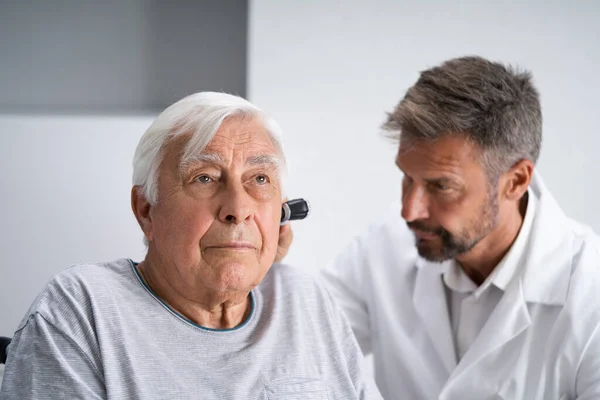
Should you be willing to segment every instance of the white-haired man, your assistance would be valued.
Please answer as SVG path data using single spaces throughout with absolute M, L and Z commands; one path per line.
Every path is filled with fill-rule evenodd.
M 281 177 L 286 164 L 276 123 L 246 100 L 226 94 L 205 92 L 189 96 L 163 111 L 140 140 L 134 159 L 132 208 L 148 245 L 147 257 L 139 264 L 127 259 L 107 263 L 75 266 L 56 275 L 42 292 L 21 323 L 8 350 L 8 357 L 1 395 L 2 399 L 57 398 L 115 399 L 130 398 L 153 399 L 368 399 L 381 397 L 370 379 L 364 377 L 361 353 L 349 326 L 329 297 L 313 280 L 284 265 L 272 265 L 277 251 L 282 200 Z

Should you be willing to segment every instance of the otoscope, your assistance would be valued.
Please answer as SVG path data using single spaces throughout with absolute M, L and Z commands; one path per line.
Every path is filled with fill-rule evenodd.
M 310 213 L 310 204 L 305 200 L 301 198 L 297 199 L 290 200 L 282 204 L 282 211 L 281 220 L 280 224 L 283 225 L 289 221 L 294 220 L 300 220 L 306 218 Z

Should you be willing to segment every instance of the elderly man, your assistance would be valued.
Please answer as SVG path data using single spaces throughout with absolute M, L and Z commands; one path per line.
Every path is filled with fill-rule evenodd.
M 302 273 L 283 265 L 272 265 L 277 251 L 282 199 L 281 179 L 285 163 L 277 125 L 259 109 L 243 99 L 220 93 L 196 93 L 167 108 L 154 122 L 139 142 L 134 159 L 132 207 L 148 246 L 147 256 L 140 264 L 127 259 L 91 265 L 77 265 L 57 274 L 40 294 L 21 323 L 8 350 L 8 357 L 1 399 L 125 399 L 380 399 L 374 384 L 363 376 L 362 355 L 350 327 L 321 287 Z
M 508 399 L 545 400 L 549 399 L 600 399 L 600 244 L 597 235 L 564 215 L 535 170 L 542 138 L 542 117 L 539 97 L 529 74 L 474 56 L 447 61 L 440 66 L 424 71 L 384 124 L 400 141 L 395 165 L 403 172 L 401 217 L 396 212 L 355 239 L 324 272 L 324 280 L 344 308 L 363 350 L 374 355 L 376 381 L 385 399 Z

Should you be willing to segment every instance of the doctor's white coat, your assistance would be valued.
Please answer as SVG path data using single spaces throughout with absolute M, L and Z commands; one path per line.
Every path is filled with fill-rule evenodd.
M 590 229 L 567 218 L 543 184 L 536 173 L 530 188 L 539 200 L 530 236 L 517 271 L 501 299 L 472 345 L 458 364 L 456 360 L 444 287 L 441 274 L 443 265 L 426 261 L 418 256 L 412 235 L 399 215 L 399 210 L 386 221 L 371 228 L 352 242 L 323 273 L 326 286 L 344 310 L 365 353 L 373 353 L 376 383 L 385 399 L 441 399 L 445 400 L 520 399 L 527 400 L 600 399 L 600 240 Z

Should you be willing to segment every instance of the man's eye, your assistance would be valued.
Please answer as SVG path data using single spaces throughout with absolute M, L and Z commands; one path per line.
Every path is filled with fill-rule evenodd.
M 196 176 L 195 180 L 201 183 L 208 183 L 212 182 L 212 180 L 209 176 L 205 175 L 201 175 L 197 177 Z
M 443 183 L 435 182 L 434 185 L 435 189 L 439 191 L 445 191 L 450 189 L 451 188 L 447 185 L 441 184 Z
M 268 183 L 269 180 L 268 179 L 265 175 L 259 175 L 255 177 L 255 181 L 260 185 L 264 185 L 264 184 Z

